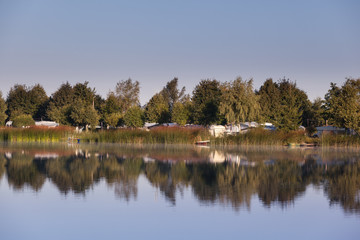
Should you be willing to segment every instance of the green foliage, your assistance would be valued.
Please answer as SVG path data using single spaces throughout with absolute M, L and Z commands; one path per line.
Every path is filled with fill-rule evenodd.
M 124 124 L 128 127 L 136 128 L 145 126 L 144 125 L 144 116 L 143 112 L 141 108 L 137 106 L 136 106 L 128 109 L 124 116 Z
M 133 82 L 130 78 L 128 80 L 124 81 L 119 81 L 116 86 L 114 95 L 116 99 L 116 108 L 119 108 L 123 114 L 124 113 L 127 112 L 128 109 L 132 107 L 140 105 L 139 104 L 139 96 L 140 88 L 138 80 Z
M 31 115 L 27 114 L 21 114 L 12 119 L 13 121 L 13 126 L 16 127 L 24 127 L 31 126 L 35 125 L 35 121 L 33 119 Z
M 169 115 L 169 111 L 167 103 L 164 98 L 162 94 L 158 93 L 157 92 L 150 100 L 147 104 L 145 108 L 145 117 L 148 122 L 163 123 L 169 122 L 170 117 Z
M 98 123 L 99 119 L 99 115 L 98 115 L 96 110 L 93 107 L 82 100 L 78 100 L 77 102 L 70 107 L 70 117 L 73 123 L 78 126 L 85 126 L 90 125 L 94 130 L 94 128 Z
M 188 122 L 190 113 L 184 104 L 180 103 L 181 102 L 176 102 L 173 107 L 171 119 L 172 119 L 172 121 L 182 126 L 183 126 Z
M 221 114 L 224 115 L 228 123 L 237 124 L 241 122 L 252 121 L 258 120 L 260 115 L 260 106 L 258 100 L 258 96 L 256 96 L 253 90 L 253 80 L 243 81 L 240 77 L 235 80 L 231 82 L 227 82 L 221 85 L 221 100 L 219 109 Z
M 106 115 L 105 119 L 105 123 L 109 125 L 109 126 L 116 127 L 123 125 L 123 115 L 120 113 L 111 113 L 113 114 Z
M 336 126 L 355 130 L 359 135 L 360 131 L 360 79 L 347 79 L 343 86 L 339 89 L 335 84 L 331 83 L 331 88 L 327 94 L 325 100 L 325 108 L 326 114 L 329 119 L 330 123 Z
M 289 80 L 282 80 L 279 85 L 281 96 L 281 105 L 280 118 L 278 122 L 278 128 L 286 131 L 295 130 L 299 128 L 301 121 L 302 112 L 299 103 L 299 99 L 297 93 L 298 89 L 296 88 L 296 84 L 288 81 Z
M 13 118 L 21 114 L 28 114 L 35 118 L 40 118 L 45 117 L 45 113 L 47 105 L 48 98 L 42 86 L 38 84 L 32 87 L 28 87 L 25 85 L 20 85 L 16 84 L 10 90 L 7 99 L 8 113 L 11 118 Z
M 209 125 L 217 122 L 220 120 L 219 105 L 221 100 L 221 96 L 220 83 L 216 80 L 211 80 L 202 80 L 195 88 L 193 92 L 192 103 L 193 101 L 193 119 L 196 124 Z
M 261 117 L 264 121 L 273 123 L 277 127 L 286 131 L 295 130 L 302 124 L 306 126 L 309 118 L 311 118 L 311 104 L 305 92 L 296 87 L 296 83 L 284 78 L 279 81 L 279 83 L 274 83 L 271 79 L 267 79 L 261 87 L 258 93 L 260 97 L 259 101 L 261 108 Z
M 274 80 L 268 78 L 260 88 L 258 95 L 260 96 L 259 101 L 259 102 L 261 109 L 261 116 L 263 121 L 272 123 L 276 126 L 280 118 L 281 104 L 281 96 L 278 84 L 272 81 Z
M 5 123 L 5 121 L 8 117 L 6 113 L 6 109 L 7 109 L 5 100 L 4 100 L 2 96 L 2 92 L 0 90 L 0 126 L 4 125 Z
M 178 88 L 178 78 L 174 78 L 174 79 L 168 82 L 161 92 L 160 92 L 168 106 L 169 115 L 171 118 L 174 105 L 176 103 L 179 101 L 181 101 L 185 93 L 185 87 L 183 87 L 180 91 Z M 168 122 L 174 122 L 174 120 L 172 119 Z

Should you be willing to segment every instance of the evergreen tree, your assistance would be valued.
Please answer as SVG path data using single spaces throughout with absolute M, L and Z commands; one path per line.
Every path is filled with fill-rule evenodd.
M 257 93 L 260 97 L 259 99 L 259 103 L 261 108 L 261 112 L 260 114 L 261 116 L 263 121 L 272 123 L 276 126 L 279 121 L 281 108 L 281 99 L 279 87 L 277 83 L 275 82 L 270 78 L 268 78 L 260 88 L 259 92 Z
M 208 80 L 201 80 L 199 84 L 195 88 L 193 92 L 192 103 L 193 101 L 193 118 L 195 123 L 198 124 L 207 125 L 211 124 L 216 123 L 220 120 L 219 105 L 221 100 L 221 96 L 220 83 L 216 80 L 212 80 L 206 79 Z

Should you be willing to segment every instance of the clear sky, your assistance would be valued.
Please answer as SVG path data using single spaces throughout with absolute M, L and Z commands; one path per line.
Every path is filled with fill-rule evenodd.
M 174 77 L 178 77 L 180 86 L 185 86 L 189 94 L 201 79 L 214 78 L 222 82 L 232 80 L 239 76 L 245 79 L 253 78 L 255 88 L 259 88 L 266 79 L 271 77 L 275 80 L 285 77 L 297 82 L 298 86 L 307 92 L 310 98 L 323 97 L 329 88 L 330 82 L 343 83 L 346 77 L 360 78 L 360 0 L 303 0 L 299 1 L 277 0 L 253 0 L 245 1 L 217 0 L 131 0 L 127 1 L 115 0 L 99 1 L 87 0 L 82 1 L 64 0 L 59 1 L 37 0 L 0 0 L 0 88 L 5 96 L 15 83 L 30 85 L 40 82 L 50 96 L 62 83 L 68 81 L 73 84 L 86 81 L 104 97 L 115 87 L 117 81 L 131 78 L 141 83 L 140 101 L 143 105 L 170 80 Z

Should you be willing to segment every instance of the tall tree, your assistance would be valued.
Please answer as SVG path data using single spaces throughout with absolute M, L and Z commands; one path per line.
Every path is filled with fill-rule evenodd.
M 46 111 L 49 101 L 49 99 L 44 89 L 41 85 L 37 84 L 31 88 L 28 93 L 29 95 L 32 116 L 34 119 L 38 120 L 46 118 Z
M 296 93 L 296 84 L 288 81 L 283 80 L 279 85 L 280 90 L 281 94 L 281 105 L 280 118 L 277 124 L 278 124 L 279 129 L 282 129 L 287 131 L 292 130 L 296 130 L 300 127 L 302 113 Z
M 2 96 L 2 92 L 0 90 L 0 125 L 4 125 L 6 120 L 8 117 L 6 113 L 6 109 L 7 109 L 6 103 Z
M 357 134 L 360 134 L 360 79 L 347 79 L 341 88 L 337 88 L 335 84 L 332 84 L 329 92 L 326 97 L 327 105 L 326 103 L 328 115 L 330 118 L 331 123 L 339 127 L 344 127 L 349 129 L 353 129 Z
M 193 118 L 195 123 L 199 124 L 206 125 L 212 124 L 217 122 L 220 120 L 219 105 L 221 100 L 221 96 L 220 83 L 216 80 L 212 80 L 206 79 L 208 80 L 201 80 L 199 84 L 194 88 L 192 100 L 194 109 L 193 114 Z
M 124 113 L 131 107 L 135 106 L 139 106 L 139 101 L 140 85 L 138 81 L 134 81 L 134 83 L 129 77 L 129 79 L 124 81 L 124 80 L 118 82 L 116 86 L 114 94 L 116 98 L 121 111 Z
M 168 106 L 162 94 L 158 93 L 152 97 L 146 105 L 145 110 L 145 119 L 150 122 L 161 123 L 165 123 L 169 121 L 170 117 Z
M 44 89 L 41 85 L 38 84 L 32 87 L 28 87 L 25 85 L 20 85 L 16 84 L 10 90 L 7 99 L 8 113 L 11 119 L 19 115 L 24 114 L 28 114 L 35 118 L 40 118 L 45 117 L 45 111 L 48 100 L 48 98 Z
M 47 111 L 47 114 L 50 119 L 64 125 L 71 125 L 70 113 L 71 105 L 75 102 L 75 98 L 74 91 L 73 87 L 67 82 L 67 83 L 61 85 L 57 91 L 53 93 L 50 99 L 49 104 Z
M 254 121 L 259 119 L 260 114 L 260 106 L 258 100 L 258 96 L 256 96 L 253 90 L 253 80 L 243 81 L 240 77 L 235 80 L 230 82 L 226 82 L 221 85 L 221 91 L 222 95 L 220 105 L 220 113 L 224 115 L 227 122 L 232 124 L 237 123 L 248 121 Z
M 277 83 L 275 82 L 270 78 L 264 82 L 264 83 L 260 88 L 260 89 L 257 94 L 260 96 L 259 101 L 261 109 L 261 114 L 260 114 L 263 119 L 263 121 L 272 123 L 276 125 L 278 124 L 281 108 L 281 99 L 279 87 Z
M 181 101 L 184 95 L 186 90 L 184 86 L 180 91 L 178 88 L 178 78 L 174 78 L 166 84 L 166 85 L 161 92 L 161 93 L 163 96 L 168 105 L 170 116 L 172 115 L 173 105 L 179 101 Z
M 124 118 L 124 122 L 127 127 L 137 128 L 138 127 L 143 127 L 144 123 L 144 119 L 143 112 L 141 108 L 137 106 L 132 106 L 134 107 L 129 108 L 127 112 L 125 113 Z

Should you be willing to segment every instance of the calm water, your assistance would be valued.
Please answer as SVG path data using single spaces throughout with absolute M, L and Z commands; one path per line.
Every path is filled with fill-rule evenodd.
M 173 239 L 360 239 L 360 154 L 359 150 L 327 149 L 248 148 L 208 148 L 192 146 L 155 146 L 81 145 L 0 145 L 0 239 Z

